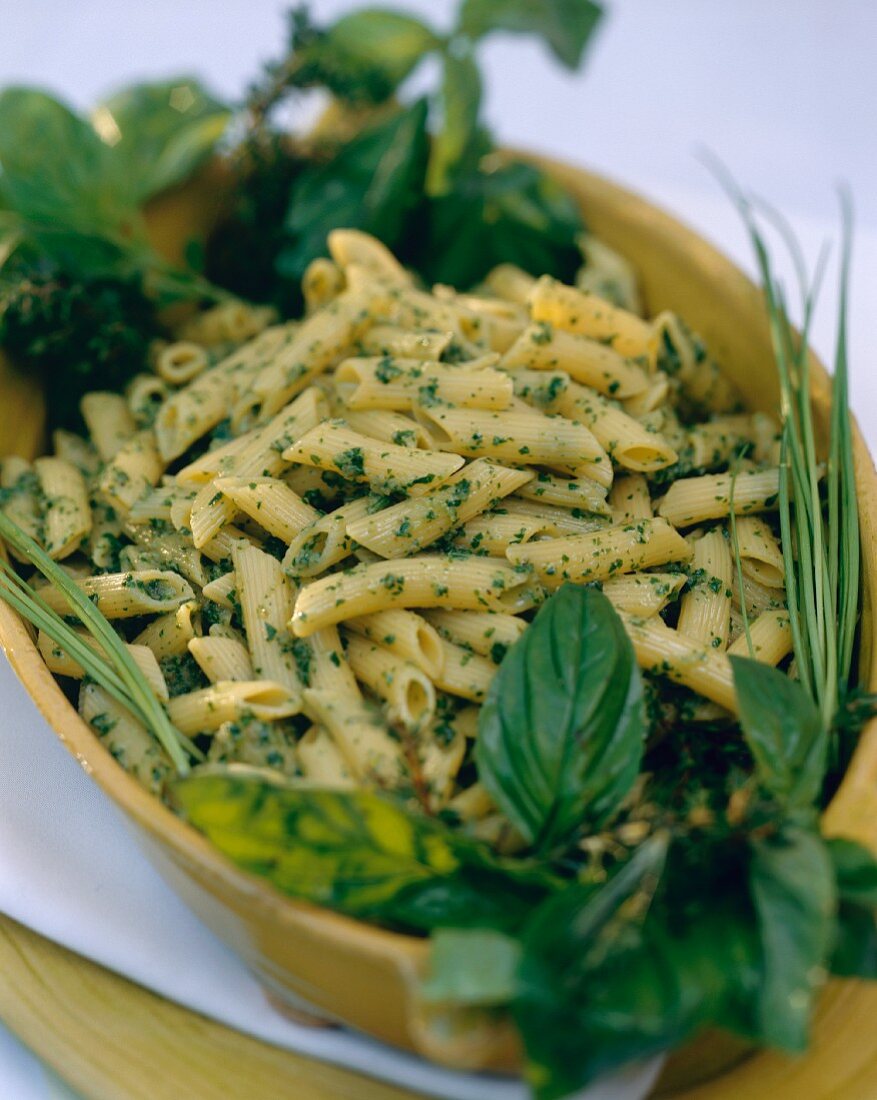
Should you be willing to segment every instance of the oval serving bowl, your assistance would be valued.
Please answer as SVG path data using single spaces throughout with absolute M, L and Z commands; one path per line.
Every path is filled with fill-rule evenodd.
M 520 1052 L 511 1026 L 479 1013 L 427 1010 L 418 1000 L 417 987 L 428 957 L 425 940 L 388 932 L 287 897 L 235 867 L 124 772 L 82 720 L 48 671 L 20 618 L 0 602 L 0 642 L 26 689 L 67 748 L 126 814 L 139 845 L 171 886 L 210 928 L 248 964 L 275 1001 L 293 1013 L 346 1024 L 384 1041 L 453 1067 L 511 1072 L 519 1066 Z M 696 234 L 639 197 L 593 174 L 557 163 L 542 162 L 578 198 L 592 231 L 633 260 L 639 272 L 650 316 L 666 308 L 678 311 L 699 333 L 754 409 L 776 408 L 776 376 L 760 291 L 729 261 Z M 772 1093 L 776 1097 L 873 1097 L 877 1092 L 877 1057 L 867 1020 L 877 1018 L 877 988 L 853 982 L 831 982 L 822 997 L 811 1055 L 798 1063 L 771 1053 L 751 1053 L 738 1042 L 709 1033 L 670 1057 L 657 1093 L 695 1100 L 744 1100 Z M 866 729 L 850 770 L 825 816 L 825 830 L 855 838 L 877 850 L 877 724 Z M 154 243 L 171 258 L 179 258 L 184 242 L 210 230 L 222 200 L 222 176 L 209 172 L 194 185 L 158 200 L 148 212 Z M 863 681 L 877 687 L 877 624 L 873 614 L 877 577 L 877 473 L 857 430 L 855 452 L 863 541 L 864 607 L 860 661 Z M 16 452 L 29 458 L 40 452 L 43 427 L 42 398 L 36 386 L 2 366 L 0 377 L 0 453 Z M 813 359 L 814 403 L 823 429 L 829 392 L 825 369 Z

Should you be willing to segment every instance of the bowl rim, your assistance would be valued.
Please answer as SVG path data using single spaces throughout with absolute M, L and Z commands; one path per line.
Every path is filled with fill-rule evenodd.
M 417 974 L 427 962 L 428 938 L 384 929 L 353 917 L 281 893 L 267 881 L 236 866 L 195 829 L 124 770 L 81 717 L 43 661 L 21 617 L 0 600 L 0 645 L 29 695 L 63 744 L 115 804 L 152 838 L 171 850 L 179 863 L 193 865 L 206 880 L 218 883 L 266 918 L 291 930 L 307 925 L 319 929 L 320 936 L 344 948 L 382 957 Z M 649 233 L 672 237 L 703 265 L 721 274 L 731 290 L 743 294 L 761 293 L 749 277 L 728 257 L 679 218 L 612 179 L 574 165 L 527 152 L 516 153 L 541 164 L 557 179 L 575 180 L 590 195 L 611 195 L 625 204 L 625 218 L 635 225 L 649 224 Z M 867 793 L 869 784 L 877 788 L 877 718 L 863 732 L 848 771 L 824 818 L 826 833 L 859 836 L 877 848 L 877 794 Z M 877 546 L 877 474 L 858 425 L 854 423 L 855 468 L 858 482 L 863 547 Z M 861 649 L 870 659 L 869 679 L 872 686 L 877 682 L 877 620 L 869 612 L 877 583 L 877 553 L 873 553 L 873 569 L 863 569 L 869 630 L 863 624 Z M 830 390 L 827 370 L 811 351 L 815 401 L 824 402 Z M 864 798 L 866 810 L 855 811 Z

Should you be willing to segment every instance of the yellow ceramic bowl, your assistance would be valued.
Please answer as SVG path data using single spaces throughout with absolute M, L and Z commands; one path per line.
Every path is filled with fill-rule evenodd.
M 199 835 L 143 790 L 110 756 L 60 691 L 18 617 L 0 603 L 0 641 L 19 676 L 62 741 L 127 815 L 141 847 L 163 876 L 209 927 L 244 959 L 277 999 L 295 1011 L 300 997 L 326 1020 L 343 1022 L 384 1041 L 456 1067 L 514 1070 L 520 1056 L 511 1028 L 479 1014 L 426 1012 L 415 993 L 427 953 L 424 940 L 387 932 L 286 897 L 230 864 Z M 637 263 L 650 314 L 672 307 L 701 334 L 755 409 L 775 408 L 777 385 L 760 293 L 730 262 L 684 226 L 641 199 L 597 176 L 553 163 L 547 167 L 579 198 L 591 229 Z M 706 1098 L 782 1097 L 872 1097 L 877 1094 L 877 1060 L 867 1021 L 877 1017 L 877 992 L 850 982 L 832 984 L 823 997 L 814 1050 L 802 1068 L 775 1055 L 752 1054 L 720 1037 L 707 1035 L 671 1059 L 660 1089 L 666 1095 Z M 847 778 L 826 815 L 826 827 L 877 847 L 877 722 L 866 731 Z M 208 229 L 223 193 L 219 178 L 209 179 L 164 199 L 149 212 L 156 243 L 170 256 L 178 255 L 185 240 Z M 855 443 L 864 550 L 865 612 L 862 633 L 862 663 L 872 688 L 877 680 L 873 607 L 877 571 L 877 476 L 858 432 Z M 37 390 L 6 370 L 0 376 L 0 451 L 33 456 L 42 443 L 42 402 Z M 826 371 L 814 361 L 815 403 L 823 422 L 827 391 Z

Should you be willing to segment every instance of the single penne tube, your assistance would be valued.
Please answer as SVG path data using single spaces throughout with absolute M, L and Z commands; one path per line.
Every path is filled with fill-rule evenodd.
M 442 638 L 441 642 L 444 656 L 443 668 L 440 676 L 436 681 L 436 686 L 449 694 L 478 703 L 483 702 L 497 669 L 497 665 L 489 659 Z
M 267 477 L 230 477 L 217 479 L 214 483 L 216 489 L 229 499 L 237 511 L 242 512 L 270 534 L 289 544 L 303 529 L 320 518 L 320 513 L 308 504 L 281 480 Z
M 312 725 L 299 740 L 296 746 L 296 753 L 302 773 L 309 780 L 323 788 L 346 790 L 355 789 L 358 784 L 343 755 L 328 732 L 322 726 Z
M 333 626 L 327 626 L 314 633 L 307 639 L 297 639 L 297 645 L 305 648 L 308 655 L 307 670 L 307 678 L 308 686 L 317 690 L 331 693 L 335 697 L 347 697 L 361 699 L 361 694 L 349 662 L 337 628 Z
M 610 504 L 607 500 L 607 491 L 606 486 L 588 477 L 568 478 L 542 471 L 538 471 L 533 479 L 516 490 L 514 496 L 527 500 L 568 509 L 575 515 L 581 512 L 603 516 L 610 515 Z
M 88 535 L 92 526 L 92 515 L 86 484 L 82 474 L 77 468 L 61 459 L 47 456 L 35 459 L 33 467 L 38 479 L 44 503 L 43 538 L 46 551 L 51 558 L 58 560 L 68 557 L 79 548 L 82 542 Z
M 742 612 L 744 605 L 748 616 L 755 617 L 768 610 L 786 609 L 786 593 L 784 588 L 771 588 L 763 585 L 744 573 L 741 588 L 739 571 L 735 568 L 732 575 L 733 608 L 738 612 Z
M 75 433 L 62 429 L 56 429 L 52 434 L 52 443 L 55 456 L 73 465 L 87 478 L 91 477 L 98 473 L 101 463 L 101 459 L 97 451 L 90 441 L 83 438 Z
M 82 680 L 86 675 L 85 669 L 61 647 L 56 644 L 46 633 L 40 629 L 37 640 L 37 646 L 48 668 L 56 675 Z M 162 702 L 167 702 L 169 698 L 167 684 L 152 650 L 146 646 L 137 644 L 126 644 L 125 648 L 148 683 L 154 695 Z M 82 643 L 101 655 L 105 652 L 99 642 L 86 630 L 76 630 Z
M 454 528 L 493 506 L 532 479 L 532 472 L 508 468 L 487 459 L 478 459 L 468 464 L 449 477 L 442 485 L 416 498 L 410 498 L 370 514 L 365 514 L 347 524 L 347 533 L 353 540 L 385 558 L 397 558 L 417 553 Z
M 602 530 L 610 525 L 609 517 L 594 513 L 581 508 L 565 508 L 546 503 L 541 500 L 526 499 L 521 493 L 516 492 L 506 499 L 508 506 L 518 513 L 537 519 L 546 526 L 546 532 L 553 537 L 576 534 L 582 534 Z
M 429 450 L 435 448 L 431 438 L 423 425 L 399 412 L 375 409 L 366 411 L 345 410 L 343 415 L 349 427 L 358 433 L 405 447 L 417 447 Z
M 180 469 L 175 476 L 177 486 L 182 490 L 190 490 L 193 494 L 201 484 L 212 481 L 217 476 L 230 475 L 239 457 L 259 438 L 260 429 L 255 428 L 236 437 L 217 447 L 209 449 L 193 461 Z
M 560 330 L 602 341 L 622 356 L 629 358 L 648 358 L 652 331 L 651 325 L 632 313 L 614 306 L 604 299 L 565 285 L 548 276 L 543 276 L 536 281 L 529 298 L 531 317 L 534 322 L 545 322 Z
M 400 658 L 392 652 L 358 634 L 350 632 L 345 634 L 347 659 L 357 680 L 385 702 L 389 719 L 410 732 L 415 732 L 426 728 L 434 716 L 436 703 L 435 690 L 432 682 L 419 667 Z
M 353 345 L 358 335 L 367 328 L 373 317 L 373 301 L 384 292 L 375 283 L 371 290 L 358 293 L 350 288 L 341 293 L 324 308 L 306 318 L 297 328 L 286 345 L 275 352 L 270 361 L 256 373 L 246 400 L 257 409 L 262 420 L 271 417 L 289 401 L 311 385 L 312 381 L 337 360 Z
M 264 679 L 249 681 L 220 681 L 207 687 L 172 698 L 167 707 L 170 720 L 181 732 L 189 736 L 201 733 L 214 733 L 224 722 L 236 720 L 247 714 L 264 721 L 272 721 L 291 716 L 299 712 L 301 704 L 284 685 Z
M 413 277 L 401 264 L 389 248 L 374 236 L 357 229 L 347 228 L 337 228 L 330 231 L 327 237 L 327 245 L 332 259 L 343 273 L 354 264 L 371 272 L 378 278 L 405 287 L 413 284 Z
M 607 499 L 614 523 L 622 523 L 645 518 L 652 518 L 654 511 L 647 479 L 640 473 L 630 473 L 616 477 Z
M 360 336 L 358 342 L 358 349 L 361 354 L 369 356 L 397 356 L 409 359 L 438 361 L 453 340 L 453 333 L 449 331 L 441 332 L 426 330 L 408 330 L 389 325 L 375 324 Z
M 177 657 L 187 652 L 188 644 L 195 636 L 193 618 L 198 606 L 194 601 L 183 604 L 179 607 L 154 619 L 132 639 L 133 644 L 148 646 L 159 661 L 167 657 Z
M 488 457 L 512 465 L 542 465 L 563 470 L 575 469 L 601 482 L 600 470 L 608 472 L 607 484 L 611 484 L 611 468 L 607 454 L 588 427 L 565 417 L 546 415 L 522 403 L 501 412 L 467 409 L 448 409 L 443 407 L 417 408 L 416 415 L 426 426 L 438 448 L 470 457 Z
M 776 666 L 793 651 L 793 641 L 789 616 L 786 610 L 777 609 L 765 611 L 749 623 L 749 634 L 747 639 L 745 631 L 728 648 L 729 655 L 751 657 L 764 663 Z
M 316 257 L 306 268 L 302 277 L 302 291 L 305 303 L 306 312 L 310 314 L 329 305 L 345 288 L 345 280 L 343 272 L 334 261 L 326 257 Z
M 104 467 L 98 479 L 97 486 L 99 494 L 116 509 L 127 512 L 137 500 L 157 484 L 164 470 L 165 465 L 158 451 L 153 433 L 149 428 L 137 432 L 118 449 L 113 457 Z
M 545 371 L 563 371 L 573 380 L 588 386 L 607 396 L 620 400 L 645 392 L 651 386 L 651 376 L 642 366 L 627 359 L 605 343 L 583 336 L 557 329 L 546 323 L 536 323 L 528 326 L 502 358 L 502 367 L 513 371 L 523 368 Z
M 43 539 L 43 520 L 40 496 L 41 492 L 38 478 L 32 466 L 27 460 L 14 455 L 5 457 L 0 462 L 0 485 L 4 491 L 0 496 L 0 510 L 35 541 L 41 544 Z M 25 560 L 10 546 L 10 553 L 19 560 Z
M 424 612 L 424 618 L 446 639 L 464 648 L 486 657 L 497 663 L 502 660 L 508 648 L 517 642 L 529 624 L 514 615 L 496 612 L 433 609 Z
M 671 601 L 675 599 L 687 579 L 685 573 L 632 573 L 620 576 L 614 576 L 603 582 L 602 589 L 604 594 L 616 608 L 641 618 L 647 618 L 657 614 Z
M 195 547 L 200 549 L 209 543 L 229 524 L 237 517 L 238 510 L 232 499 L 221 491 L 214 480 L 203 484 L 192 500 L 187 526 Z
M 658 506 L 658 514 L 677 527 L 687 527 L 708 520 L 728 517 L 731 513 L 731 501 L 735 515 L 743 515 L 776 509 L 778 504 L 779 482 L 779 468 L 773 468 L 684 478 L 673 482 Z
M 714 702 L 729 711 L 736 713 L 737 707 L 731 665 L 726 654 L 701 645 L 696 641 L 667 626 L 658 615 L 643 619 L 620 612 L 626 629 L 631 639 L 639 666 L 646 671 L 663 675 Z
M 502 263 L 493 268 L 486 277 L 485 282 L 486 287 L 499 298 L 519 305 L 526 306 L 536 281 L 534 277 L 519 267 L 510 263 Z
M 376 506 L 376 498 L 368 495 L 351 501 L 324 515 L 303 529 L 291 540 L 283 561 L 283 567 L 289 575 L 299 578 L 306 578 L 318 575 L 349 555 L 355 544 L 354 540 L 349 533 L 349 528 Z
M 613 576 L 675 562 L 688 561 L 692 555 L 692 548 L 665 520 L 653 519 L 603 528 L 599 532 L 509 546 L 506 551 L 507 559 L 516 567 L 531 566 L 540 580 L 549 588 L 556 588 L 565 582 L 582 583 L 607 579 Z
M 303 587 L 297 597 L 291 627 L 296 635 L 304 637 L 323 627 L 357 616 L 394 608 L 444 607 L 477 610 L 521 611 L 533 606 L 541 596 L 538 586 L 534 586 L 526 569 L 518 570 L 499 559 L 474 557 L 460 558 L 441 555 L 422 555 L 413 558 L 357 566 L 348 571 L 321 578 Z
M 550 521 L 503 507 L 475 517 L 464 524 L 454 535 L 454 546 L 469 551 L 501 557 L 509 545 L 528 543 L 535 539 L 553 537 L 557 533 Z
M 376 782 L 383 786 L 396 787 L 405 777 L 406 771 L 401 744 L 392 738 L 386 728 L 361 700 L 355 697 L 336 695 L 328 691 L 308 689 L 304 692 L 305 712 L 312 721 L 326 729 L 354 776 L 361 782 Z
M 208 368 L 210 360 L 207 350 L 204 346 L 190 341 L 176 341 L 165 346 L 159 353 L 155 362 L 155 369 L 160 378 L 171 385 L 178 386 L 188 383 Z
M 442 483 L 464 464 L 464 459 L 458 455 L 398 446 L 355 433 L 343 420 L 329 420 L 311 430 L 283 453 L 284 460 L 335 471 L 351 481 L 368 483 L 374 492 L 385 494 L 402 492 L 417 496 Z
M 226 472 L 231 475 L 242 476 L 275 476 L 289 464 L 282 457 L 282 452 L 309 431 L 324 421 L 329 416 L 329 405 L 324 393 L 315 386 L 310 386 L 281 409 L 255 433 L 244 450 L 230 461 Z
M 678 454 L 662 434 L 650 431 L 632 417 L 607 401 L 594 391 L 571 382 L 558 402 L 558 411 L 564 416 L 587 427 L 614 461 L 625 468 L 640 472 L 649 472 L 665 468 L 678 460 Z
M 201 594 L 204 599 L 230 610 L 239 610 L 240 605 L 237 596 L 237 579 L 234 568 L 204 585 Z
M 344 625 L 346 629 L 378 643 L 396 656 L 415 665 L 433 680 L 441 673 L 444 657 L 437 632 L 424 616 L 408 610 L 390 609 L 344 620 Z
M 773 589 L 785 587 L 785 564 L 780 543 L 763 517 L 741 516 L 735 522 L 736 550 L 740 556 L 740 562 L 743 573 L 765 587 Z
M 146 570 L 103 574 L 77 579 L 75 583 L 92 600 L 99 611 L 110 620 L 173 611 L 182 604 L 195 598 L 189 582 L 176 572 L 148 569 Z M 39 588 L 40 597 L 55 611 L 63 616 L 71 613 L 64 593 L 50 584 Z
M 171 394 L 171 389 L 165 381 L 151 373 L 143 373 L 135 376 L 125 387 L 125 396 L 132 417 L 139 428 L 151 427 L 162 404 Z
M 695 541 L 689 581 L 691 586 L 681 599 L 677 630 L 705 646 L 720 650 L 727 648 L 730 625 L 732 562 L 728 541 L 720 529 L 714 529 Z
M 85 680 L 80 689 L 78 708 L 80 716 L 88 723 L 117 762 L 146 788 L 156 794 L 161 792 L 165 779 L 173 773 L 173 764 L 145 726 L 115 699 L 95 683 Z
M 466 370 L 466 364 L 454 365 L 384 356 L 364 358 L 348 358 L 339 364 L 333 376 L 336 388 L 345 407 L 357 410 L 375 409 L 406 412 L 418 404 L 443 404 L 461 407 L 504 409 L 508 407 L 513 393 L 512 380 L 506 373 L 491 369 Z
M 254 672 L 250 656 L 246 646 L 236 639 L 218 636 L 193 637 L 188 644 L 188 651 L 211 683 L 222 681 L 254 681 Z
M 121 447 L 138 429 L 124 397 L 114 393 L 95 391 L 84 395 L 80 403 L 80 409 L 91 440 L 104 463 L 110 461 Z
M 294 602 L 294 590 L 280 563 L 277 559 L 254 546 L 239 546 L 234 549 L 232 557 L 236 579 L 236 589 L 249 650 L 255 675 L 284 685 L 293 700 L 300 702 L 303 685 L 295 657 L 287 625 L 291 616 Z

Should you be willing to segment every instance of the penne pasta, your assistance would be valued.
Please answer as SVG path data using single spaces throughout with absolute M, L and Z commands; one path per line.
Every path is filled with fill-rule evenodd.
M 398 657 L 415 665 L 434 681 L 441 672 L 443 665 L 443 652 L 437 632 L 425 617 L 408 610 L 390 609 L 344 620 L 344 625 L 346 629 L 377 643 Z M 312 640 L 318 635 L 311 635 Z
M 734 514 L 741 515 L 773 510 L 777 507 L 779 487 L 779 468 L 765 469 L 686 478 L 674 481 L 658 505 L 658 514 L 677 527 L 686 527 L 708 520 L 723 518 L 730 515 L 732 498 Z
M 172 611 L 194 598 L 194 593 L 189 583 L 177 573 L 152 569 L 147 570 L 102 574 L 83 578 L 76 581 L 77 586 L 92 599 L 98 609 L 110 620 Z M 47 585 L 39 589 L 41 597 L 51 609 L 63 615 L 70 613 L 64 593 L 55 588 Z
M 44 504 L 43 529 L 42 534 L 46 551 L 52 559 L 60 560 L 71 555 L 89 534 L 92 526 L 92 516 L 86 484 L 82 474 L 76 467 L 60 459 L 52 457 L 42 457 L 35 460 L 33 468 L 38 480 Z

